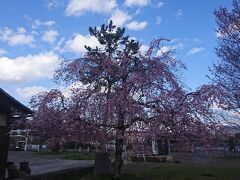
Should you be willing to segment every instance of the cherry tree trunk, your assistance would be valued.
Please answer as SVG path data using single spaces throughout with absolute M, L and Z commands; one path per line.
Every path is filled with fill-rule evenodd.
M 118 127 L 116 133 L 115 150 L 115 161 L 113 171 L 113 176 L 115 177 L 119 177 L 120 175 L 123 162 L 122 157 L 123 150 L 124 138 L 124 130 L 125 132 L 124 125 L 124 115 L 125 114 L 121 113 L 119 115 Z
M 114 173 L 114 177 L 119 177 L 120 175 L 123 161 L 122 161 L 123 145 L 123 137 L 120 136 L 123 135 L 124 135 L 124 129 L 120 130 L 121 135 L 119 136 L 121 137 L 117 137 L 115 145 L 115 160 L 113 172 Z

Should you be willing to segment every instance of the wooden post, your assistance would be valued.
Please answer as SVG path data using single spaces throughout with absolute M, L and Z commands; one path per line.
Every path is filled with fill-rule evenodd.
M 5 127 L 0 126 L 0 180 L 3 180 L 5 176 L 5 164 L 4 149 L 4 143 L 5 145 L 4 141 Z
M 167 140 L 168 148 L 168 156 L 171 152 L 171 141 L 169 140 Z
M 5 177 L 6 166 L 8 154 L 9 136 L 9 113 L 1 113 L 0 116 L 1 125 L 0 128 L 0 180 L 3 180 Z
M 111 175 L 112 173 L 112 166 L 109 153 L 105 152 L 106 153 L 99 153 L 95 155 L 95 164 L 94 168 L 95 166 L 94 173 L 96 175 Z

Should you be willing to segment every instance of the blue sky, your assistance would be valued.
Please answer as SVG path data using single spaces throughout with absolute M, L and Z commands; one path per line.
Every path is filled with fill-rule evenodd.
M 81 56 L 84 52 L 83 44 L 96 45 L 96 40 L 92 38 L 88 35 L 88 26 L 98 26 L 112 19 L 115 24 L 126 27 L 126 34 L 140 41 L 143 45 L 142 50 L 146 49 L 149 44 L 154 38 L 163 37 L 170 39 L 171 41 L 163 47 L 164 52 L 174 48 L 176 52 L 175 56 L 186 64 L 187 70 L 183 71 L 183 82 L 192 90 L 209 81 L 205 76 L 210 74 L 208 69 L 217 58 L 214 49 L 217 43 L 217 37 L 215 31 L 216 26 L 213 11 L 220 6 L 224 6 L 231 7 L 231 0 L 201 0 L 196 1 L 190 0 L 35 0 L 33 1 L 6 0 L 1 1 L 0 12 L 1 19 L 0 20 L 0 87 L 2 88 L 19 100 L 27 104 L 30 96 L 37 92 L 57 87 L 52 80 L 53 71 L 58 67 L 59 59 L 64 58 L 75 58 Z

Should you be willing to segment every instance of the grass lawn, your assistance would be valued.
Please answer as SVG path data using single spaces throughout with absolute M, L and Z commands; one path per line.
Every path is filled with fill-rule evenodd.
M 70 160 L 94 160 L 94 158 L 95 158 L 93 154 L 83 154 L 77 153 L 74 153 L 70 154 L 65 154 L 64 156 L 60 157 L 61 159 Z
M 143 166 L 133 163 L 124 167 L 122 175 L 120 179 L 125 180 L 206 180 L 226 180 L 233 179 L 240 180 L 240 166 L 235 165 L 223 164 L 216 165 L 212 164 L 193 164 L 187 163 L 189 164 L 179 163 L 148 163 L 146 168 Z M 111 177 L 102 176 L 98 177 L 94 177 L 93 173 L 79 179 L 86 180 L 91 180 L 89 179 L 98 180 L 110 180 Z
M 62 152 L 37 152 L 34 154 L 39 155 L 51 155 L 49 156 L 53 155 L 56 156 L 61 159 L 70 160 L 94 160 L 94 154 L 86 153 L 80 153 L 75 151 L 75 152 L 68 151 L 64 151 Z
M 232 160 L 238 160 L 239 161 L 240 160 L 240 156 L 238 155 L 230 155 L 226 156 L 216 157 L 219 159 Z
M 42 156 L 47 155 L 58 155 L 71 154 L 76 152 L 67 151 L 64 151 L 60 152 L 59 150 L 58 152 L 52 151 L 54 152 L 50 151 L 45 151 L 47 152 L 34 152 L 35 155 L 44 155 Z
M 227 168 L 223 166 L 215 166 L 203 164 L 195 164 L 197 165 L 189 164 L 183 164 L 179 163 L 181 164 L 161 164 L 161 165 L 157 167 L 153 167 L 148 170 L 144 170 L 136 172 L 136 171 L 133 173 L 140 177 L 145 177 L 151 179 L 180 179 L 178 180 L 185 179 L 193 179 L 191 180 L 200 179 L 229 179 L 231 178 L 240 179 L 240 167 L 235 167 Z
M 183 163 L 148 163 L 146 168 L 140 164 L 132 163 L 128 164 L 123 167 L 122 174 L 120 179 L 125 180 L 206 180 L 240 180 L 240 160 L 239 156 L 227 156 L 229 157 L 224 157 L 209 159 L 200 159 L 196 161 L 191 161 Z M 52 153 L 47 152 L 39 154 L 46 155 L 55 155 L 62 159 L 75 160 L 94 160 L 94 154 L 82 154 L 78 152 L 66 152 Z M 74 177 L 66 179 L 68 180 L 110 180 L 112 177 L 100 176 L 96 177 L 91 173 L 81 177 Z

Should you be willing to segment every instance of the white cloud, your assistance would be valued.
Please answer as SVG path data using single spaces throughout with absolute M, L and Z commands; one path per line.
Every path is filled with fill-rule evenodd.
M 149 50 L 149 46 L 147 45 L 142 44 L 140 47 L 140 51 L 143 55 L 144 54 Z
M 41 86 L 29 86 L 31 87 L 18 88 L 15 90 L 19 96 L 25 99 L 30 99 L 32 96 L 37 94 L 41 92 L 48 91 L 50 90 L 46 88 Z
M 178 9 L 175 14 L 176 14 L 176 17 L 179 18 L 184 15 L 184 11 L 182 9 Z
M 188 55 L 192 55 L 200 52 L 204 50 L 204 48 L 202 47 L 195 47 L 191 49 L 190 49 L 187 54 Z
M 136 12 L 134 14 L 135 16 L 140 14 L 141 12 L 141 7 L 137 8 Z
M 170 50 L 171 52 L 174 48 L 171 46 L 163 46 L 158 50 L 157 55 L 160 56 L 161 56 L 169 52 Z
M 192 40 L 196 43 L 203 43 L 203 39 L 197 38 L 195 38 Z
M 172 46 L 173 49 L 183 49 L 184 48 L 184 44 L 181 42 L 179 42 L 179 43 Z
M 51 78 L 53 74 L 59 63 L 59 59 L 57 55 L 50 52 L 46 53 L 42 53 L 35 55 L 30 55 L 18 57 L 13 59 L 6 57 L 0 57 L 0 82 L 10 83 L 13 82 L 23 82 L 40 79 L 43 78 Z
M 64 45 L 65 38 L 63 36 L 56 44 L 54 48 L 54 51 L 64 52 L 64 50 L 62 46 Z
M 17 30 L 18 33 L 22 34 L 26 33 L 26 30 L 22 27 L 18 27 Z
M 54 30 L 48 30 L 50 31 L 45 31 L 42 37 L 42 40 L 48 42 L 52 44 L 54 43 L 57 37 L 58 35 L 59 37 L 59 35 L 58 31 Z
M 46 3 L 47 8 L 51 10 L 52 9 L 58 7 L 61 3 L 61 1 L 57 0 L 48 0 L 47 5 Z
M 132 40 L 137 41 L 137 38 L 133 36 L 132 36 L 128 38 L 130 39 L 128 40 Z
M 183 49 L 184 48 L 184 44 L 182 42 L 178 42 L 180 43 L 174 45 L 168 46 L 163 46 L 158 50 L 157 54 L 160 56 L 164 54 L 170 52 L 168 51 L 173 51 L 179 49 Z
M 127 24 L 127 28 L 131 30 L 140 30 L 144 29 L 147 25 L 147 22 L 145 21 L 140 22 L 134 21 L 131 22 Z
M 73 91 L 74 89 L 83 90 L 88 90 L 86 89 L 90 86 L 88 85 L 90 84 L 84 85 L 80 82 L 76 82 L 68 86 L 61 86 L 57 88 L 60 89 L 64 96 L 67 97 L 71 97 L 69 96 L 73 95 Z
M 19 45 L 33 45 L 31 44 L 35 41 L 33 35 L 28 35 L 23 27 L 19 27 L 18 26 L 17 31 L 14 32 L 13 30 L 7 27 L 4 27 L 0 29 L 0 40 L 7 43 L 12 46 Z
M 164 2 L 160 2 L 162 1 L 158 2 L 157 7 L 160 8 L 164 5 Z
M 79 89 L 86 90 L 88 86 L 89 85 L 84 85 L 80 82 L 76 82 L 78 83 L 74 83 L 68 86 L 58 86 L 46 87 L 33 85 L 33 86 L 24 87 L 15 89 L 15 90 L 19 97 L 23 98 L 27 103 L 33 95 L 36 95 L 41 92 L 48 92 L 52 89 L 59 89 L 63 94 L 66 98 L 68 98 L 72 95 L 73 91 L 71 90 L 75 89 Z
M 32 20 L 32 16 L 31 18 L 28 14 L 24 14 L 23 17 L 25 20 L 30 21 Z
M 158 16 L 157 15 L 156 21 L 156 25 L 157 25 L 161 24 L 162 20 L 162 17 Z
M 79 0 L 70 0 L 65 11 L 66 15 L 69 16 L 78 16 L 82 15 L 87 12 L 102 13 L 108 13 L 112 11 L 117 5 L 116 0 Z
M 129 7 L 132 6 L 145 6 L 150 3 L 150 0 L 125 0 L 124 5 Z
M 233 22 L 229 23 L 227 29 L 229 30 L 222 30 L 218 28 L 215 33 L 216 33 L 216 37 L 221 39 L 226 37 L 229 36 L 229 32 L 228 34 L 227 31 L 231 32 L 232 34 L 237 33 L 239 33 L 239 22 L 237 21 L 235 22 Z
M 6 51 L 7 50 L 2 49 L 0 49 L 0 56 L 7 54 L 9 53 Z
M 42 21 L 38 19 L 34 20 L 32 24 L 32 28 L 35 29 L 41 26 L 51 27 L 52 26 L 56 24 L 56 22 L 52 20 L 44 21 Z
M 100 45 L 98 41 L 95 37 L 88 35 L 85 36 L 78 33 L 75 33 L 73 36 L 73 38 L 69 40 L 65 43 L 65 50 L 70 51 L 77 53 L 81 53 L 86 52 L 86 50 L 84 46 L 85 45 L 95 48 L 93 47 L 97 47 L 96 46 L 100 47 Z
M 226 35 L 226 33 L 218 31 L 216 33 L 216 37 L 219 38 L 224 38 Z
M 132 17 L 126 13 L 118 9 L 116 9 L 112 14 L 110 18 L 110 20 L 112 20 L 114 25 L 118 26 L 118 27 L 122 26 L 126 23 L 132 19 Z

